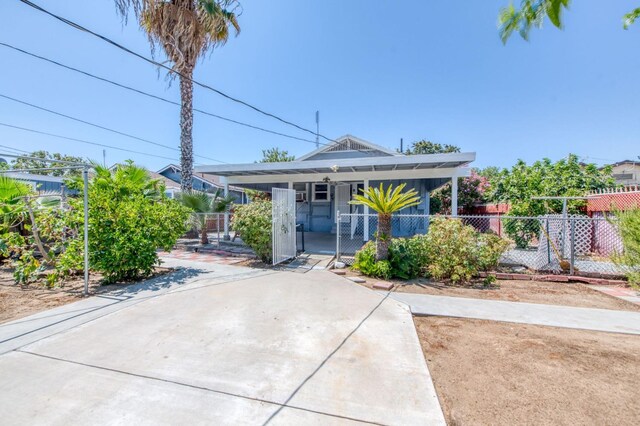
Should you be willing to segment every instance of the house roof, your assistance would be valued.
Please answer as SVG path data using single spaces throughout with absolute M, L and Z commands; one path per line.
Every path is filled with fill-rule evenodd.
M 172 169 L 177 172 L 181 172 L 181 166 L 174 164 L 169 164 L 161 169 L 154 173 L 153 174 L 160 176 L 167 181 L 176 184 L 177 182 L 170 179 L 160 174 L 168 169 Z M 218 182 L 213 181 L 197 175 L 193 173 L 192 178 L 202 182 L 204 182 L 217 188 L 223 189 L 225 187 Z M 245 188 L 235 187 L 230 186 L 230 190 L 239 192 L 243 192 Z M 176 186 L 172 186 L 175 187 L 180 188 L 179 184 Z M 167 184 L 167 188 L 169 187 Z
M 150 171 L 148 171 L 149 174 L 152 179 L 156 179 L 161 181 L 164 182 L 166 189 L 179 189 L 180 185 L 174 181 L 158 173 Z
M 370 179 L 374 180 L 436 178 L 468 175 L 467 170 L 459 170 L 475 160 L 475 153 L 470 153 L 458 153 L 415 155 L 400 155 L 335 159 L 313 160 L 299 160 L 288 162 L 232 164 L 201 166 L 196 168 L 196 172 L 226 177 L 229 183 L 283 182 L 292 181 L 319 181 L 324 179 L 337 180 L 355 180 Z
M 639 165 L 640 165 L 640 160 L 632 161 L 634 160 L 624 160 L 617 162 L 609 165 L 613 167 L 614 167 L 626 164 Z
M 393 156 L 403 155 L 395 151 L 354 136 L 349 134 L 347 134 L 306 154 L 296 159 L 296 161 L 304 161 L 311 157 L 324 152 L 338 151 L 378 151 Z
M 12 179 L 29 181 L 46 182 L 63 183 L 64 179 L 63 177 L 58 177 L 46 175 L 35 174 L 20 172 L 16 172 L 6 171 L 1 173 L 3 175 L 12 178 Z

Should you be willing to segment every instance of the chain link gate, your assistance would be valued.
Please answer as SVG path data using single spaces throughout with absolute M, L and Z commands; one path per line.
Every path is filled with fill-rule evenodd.
M 272 263 L 275 265 L 296 257 L 296 209 L 295 190 L 276 188 L 272 188 Z

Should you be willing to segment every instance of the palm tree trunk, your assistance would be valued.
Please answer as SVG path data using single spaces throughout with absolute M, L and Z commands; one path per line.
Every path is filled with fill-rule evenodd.
M 391 238 L 391 215 L 379 213 L 378 216 L 378 234 L 376 238 L 376 261 L 384 260 L 388 260 L 388 255 L 389 245 Z
M 181 159 L 181 191 L 186 192 L 192 190 L 193 162 L 193 138 L 192 134 L 193 126 L 193 84 L 192 80 L 193 72 L 193 68 L 181 70 L 181 74 L 185 77 L 180 76 L 180 87 L 181 101 L 180 120 L 181 134 L 180 139 Z

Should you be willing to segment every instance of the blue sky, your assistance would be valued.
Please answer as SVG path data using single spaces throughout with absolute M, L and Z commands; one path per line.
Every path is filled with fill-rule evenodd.
M 497 12 L 508 0 L 460 1 L 271 0 L 245 0 L 241 34 L 197 65 L 196 78 L 230 94 L 313 130 L 315 109 L 321 110 L 321 133 L 333 138 L 349 133 L 384 146 L 397 147 L 401 136 L 406 143 L 423 138 L 477 152 L 476 166 L 511 166 L 519 157 L 529 162 L 545 157 L 559 159 L 571 152 L 597 164 L 640 156 L 640 86 L 637 82 L 640 68 L 640 23 L 625 32 L 621 27 L 621 16 L 638 4 L 632 1 L 601 2 L 593 0 L 573 2 L 562 32 L 550 26 L 533 32 L 529 43 L 515 36 L 503 47 L 496 30 Z M 1 46 L 0 93 L 177 148 L 179 141 L 178 108 L 130 93 L 25 56 Z M 1 41 L 155 94 L 179 101 L 177 82 L 172 85 L 152 66 L 97 39 L 73 29 L 14 0 L 1 2 Z M 196 114 L 194 132 L 195 153 L 228 162 L 250 162 L 261 158 L 261 150 L 277 146 L 299 156 L 315 148 L 311 143 L 293 141 Z M 31 128 L 177 159 L 179 153 L 128 139 L 0 98 L 0 122 Z M 148 42 L 133 20 L 124 27 L 111 0 L 37 1 L 41 5 L 121 43 L 142 54 L 150 55 Z M 26 133 L 0 126 L 0 144 L 26 150 L 40 149 L 102 159 L 102 148 Z M 194 106 L 228 117 L 302 137 L 313 137 L 232 103 L 211 92 L 196 87 Z M 160 169 L 168 160 L 106 149 L 108 164 L 130 158 L 152 169 Z

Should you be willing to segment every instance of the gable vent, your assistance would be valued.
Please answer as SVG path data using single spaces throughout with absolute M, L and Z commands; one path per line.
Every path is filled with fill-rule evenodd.
M 361 143 L 354 141 L 350 139 L 347 139 L 327 149 L 325 152 L 351 151 L 354 150 L 364 151 L 365 150 L 370 151 L 371 149 L 370 147 Z

